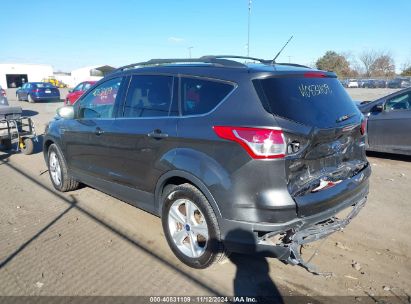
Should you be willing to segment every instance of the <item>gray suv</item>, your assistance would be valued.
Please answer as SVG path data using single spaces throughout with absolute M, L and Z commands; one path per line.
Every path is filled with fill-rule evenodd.
M 370 167 L 365 155 L 365 122 L 363 116 L 333 73 L 315 70 L 295 64 L 281 64 L 266 60 L 233 56 L 207 56 L 195 59 L 160 59 L 126 66 L 118 69 L 91 87 L 74 105 L 60 108 L 55 119 L 48 124 L 44 140 L 44 154 L 54 188 L 61 191 L 75 190 L 80 182 L 89 185 L 160 217 L 168 244 L 179 259 L 191 267 L 204 268 L 220 260 L 229 252 L 240 252 L 276 257 L 286 262 L 312 269 L 300 256 L 300 246 L 324 237 L 344 227 L 359 211 L 365 203 L 369 187 Z M 251 61 L 255 63 L 241 63 L 237 59 Z

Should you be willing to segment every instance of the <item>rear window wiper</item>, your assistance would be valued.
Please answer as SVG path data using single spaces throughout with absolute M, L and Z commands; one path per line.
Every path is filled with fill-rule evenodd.
M 356 115 L 356 113 L 350 113 L 352 114 L 347 114 L 340 117 L 335 121 L 338 123 L 342 122 L 346 120 L 347 120 Z

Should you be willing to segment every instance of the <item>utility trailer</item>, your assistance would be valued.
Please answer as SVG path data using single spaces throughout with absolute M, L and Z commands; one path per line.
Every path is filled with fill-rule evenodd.
M 22 107 L 0 106 L 0 143 L 3 149 L 8 150 L 12 149 L 15 145 L 16 151 L 20 151 L 27 155 L 32 154 L 34 150 L 34 143 L 39 141 L 36 134 L 35 126 L 31 118 L 29 117 L 22 116 Z

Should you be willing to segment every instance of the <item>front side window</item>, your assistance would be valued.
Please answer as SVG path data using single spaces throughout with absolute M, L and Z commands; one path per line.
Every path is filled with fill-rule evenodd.
M 124 117 L 155 117 L 168 116 L 172 110 L 173 88 L 173 76 L 151 75 L 134 75 L 130 83 L 124 109 Z
M 95 88 L 84 97 L 80 100 L 78 108 L 78 118 L 90 119 L 101 118 L 109 118 L 113 117 L 113 112 L 116 101 L 117 100 L 122 78 L 118 77 L 107 81 Z
M 195 78 L 189 78 L 183 77 L 181 80 L 181 92 L 182 114 L 185 115 L 195 115 L 208 113 L 218 105 L 233 89 L 233 85 L 221 82 L 207 80 Z
M 406 110 L 410 109 L 410 105 L 411 99 L 410 97 L 411 93 L 405 93 L 407 94 L 402 94 L 393 98 L 388 100 L 386 103 L 384 108 L 389 111 L 392 110 Z

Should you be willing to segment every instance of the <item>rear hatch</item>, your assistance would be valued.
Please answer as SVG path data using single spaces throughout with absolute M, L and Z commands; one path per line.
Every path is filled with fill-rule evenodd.
M 36 84 L 36 87 L 35 92 L 38 93 L 39 96 L 45 96 L 43 97 L 52 96 L 57 96 L 59 95 L 59 91 L 58 88 L 48 84 Z
M 302 74 L 285 75 L 254 80 L 254 84 L 264 108 L 276 117 L 279 125 L 283 130 L 287 143 L 286 170 L 288 189 L 297 205 L 298 216 L 308 216 L 332 207 L 358 194 L 361 187 L 355 187 L 348 181 L 369 166 L 365 154 L 365 127 L 363 116 L 333 73 L 310 72 Z

